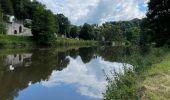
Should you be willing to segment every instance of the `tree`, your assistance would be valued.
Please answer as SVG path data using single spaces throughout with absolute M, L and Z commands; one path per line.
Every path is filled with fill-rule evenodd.
M 50 44 L 54 41 L 55 37 L 54 32 L 55 34 L 56 29 L 55 26 L 56 28 L 54 16 L 51 11 L 47 10 L 45 10 L 43 6 L 37 6 L 36 10 L 35 11 L 33 16 L 32 27 L 32 31 L 34 38 L 37 42 L 41 44 L 45 44 L 49 45 Z
M 117 25 L 113 25 L 110 23 L 105 23 L 104 25 L 103 23 L 102 33 L 105 39 L 105 41 L 121 41 L 122 39 L 122 35 L 121 37 L 122 33 L 122 32 L 119 26 Z
M 134 44 L 139 44 L 139 39 L 140 29 L 137 27 L 132 27 L 128 29 L 127 28 L 126 35 L 126 39 L 130 42 Z
M 157 46 L 162 46 L 166 44 L 167 43 L 169 43 L 170 45 L 170 10 L 169 12 L 170 8 L 170 0 L 150 0 L 149 4 L 148 5 L 149 9 L 148 10 L 147 16 L 150 26 L 150 30 L 151 28 L 154 32 L 151 35 L 151 40 L 156 43 Z
M 92 27 L 93 28 L 94 40 L 100 41 L 101 40 L 102 40 L 101 27 L 96 24 L 93 24 Z
M 1 5 L 0 8 L 0 34 L 4 34 L 5 33 L 5 29 L 3 19 L 3 13 L 1 9 Z
M 23 0 L 23 10 L 20 10 L 20 13 L 16 14 L 18 13 L 15 14 L 19 15 L 19 14 L 23 16 L 19 18 L 23 19 L 32 19 L 33 17 L 34 10 L 36 9 L 36 6 L 45 6 L 40 3 L 36 1 L 30 2 L 30 0 Z M 22 7 L 21 5 L 20 9 Z M 19 16 L 18 15 L 18 17 L 19 17 Z
M 92 25 L 90 25 L 86 23 L 85 23 L 81 29 L 79 36 L 81 39 L 88 40 L 93 40 L 94 38 L 93 28 L 90 26 Z
M 35 10 L 36 6 L 38 6 L 42 5 L 42 4 L 36 1 L 31 2 L 30 0 L 12 0 L 13 8 L 15 17 L 20 20 L 28 19 L 32 19 L 33 17 L 33 13 Z
M 57 14 L 55 18 L 57 19 L 58 23 L 59 31 L 57 32 L 61 35 L 64 35 L 68 37 L 69 37 L 70 23 L 70 22 L 67 17 L 66 17 L 62 14 Z
M 13 13 L 13 6 L 11 0 L 0 0 L 1 7 L 4 13 L 7 14 L 12 15 Z
M 100 41 L 101 39 L 102 41 L 102 36 L 100 28 L 98 27 L 99 28 L 94 28 L 94 40 Z
M 55 27 L 56 31 L 55 34 L 57 35 L 59 32 L 59 22 L 57 16 L 58 15 L 54 15 L 55 21 L 55 25 L 56 23 Z
M 74 38 L 78 37 L 78 30 L 77 26 L 73 26 L 70 30 L 70 35 L 73 39 Z
M 24 3 L 25 5 L 24 1 L 26 0 L 12 0 L 13 4 L 14 12 L 15 17 L 18 19 L 24 19 L 25 16 L 24 13 L 25 10 L 24 5 L 25 7 Z M 29 0 L 27 0 L 27 1 L 28 1 Z

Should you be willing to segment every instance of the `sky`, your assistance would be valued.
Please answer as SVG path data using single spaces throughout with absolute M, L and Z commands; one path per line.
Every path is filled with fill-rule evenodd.
M 61 13 L 68 17 L 72 24 L 81 25 L 85 23 L 94 24 L 100 24 L 109 21 L 117 21 L 130 20 L 136 18 L 144 18 L 147 11 L 147 4 L 148 0 L 37 0 L 40 2 L 46 5 L 47 9 L 50 9 L 53 13 L 57 14 Z

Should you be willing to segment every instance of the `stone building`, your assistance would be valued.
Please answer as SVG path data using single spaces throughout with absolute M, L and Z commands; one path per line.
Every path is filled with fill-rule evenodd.
M 17 21 L 14 16 L 7 16 L 8 18 L 8 22 L 6 24 L 6 29 L 7 35 L 11 35 L 22 36 L 32 36 L 32 33 L 30 28 L 24 27 L 23 21 Z

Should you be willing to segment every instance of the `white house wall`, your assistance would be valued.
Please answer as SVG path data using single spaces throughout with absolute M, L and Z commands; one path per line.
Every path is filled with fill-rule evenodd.
M 7 29 L 7 35 L 11 35 L 22 36 L 32 36 L 32 34 L 31 29 L 24 27 L 23 24 L 18 23 L 14 22 L 15 23 L 8 23 L 6 24 L 7 28 L 6 31 Z M 20 25 L 22 27 L 22 31 L 23 32 L 19 33 L 19 29 Z M 17 34 L 14 34 L 15 29 L 17 32 Z

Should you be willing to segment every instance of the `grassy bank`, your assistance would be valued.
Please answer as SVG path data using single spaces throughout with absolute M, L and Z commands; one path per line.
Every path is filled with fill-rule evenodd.
M 23 46 L 21 47 L 29 46 L 33 46 L 34 44 L 32 37 L 28 37 L 18 36 L 14 36 L 0 35 L 0 46 L 1 48 L 8 47 L 19 47 Z
M 0 36 L 0 46 L 1 48 L 18 47 L 31 47 L 29 46 L 33 47 L 37 46 L 33 39 L 33 37 L 16 36 L 1 35 Z M 56 38 L 56 40 L 53 44 L 54 47 L 63 46 L 84 46 L 91 45 L 89 46 L 95 45 L 98 43 L 94 41 L 92 41 L 78 40 L 74 39 L 64 38 Z
M 56 39 L 55 46 L 68 46 L 73 45 L 71 46 L 77 45 L 75 46 L 88 45 L 92 45 L 90 46 L 94 45 L 93 46 L 97 44 L 97 42 L 95 41 L 85 40 L 81 40 L 66 38 L 59 38 L 59 37 Z
M 143 83 L 142 86 L 143 86 L 144 92 L 142 99 L 145 100 L 169 100 L 170 98 L 170 52 L 168 53 L 166 54 L 168 55 L 165 55 L 162 61 L 162 62 L 152 65 L 151 69 L 148 70 L 146 74 L 146 78 Z
M 166 56 L 170 54 L 169 49 L 159 48 L 153 48 L 155 49 L 151 49 L 150 53 L 142 55 L 138 52 L 133 52 L 130 56 L 124 57 L 123 62 L 133 65 L 133 70 L 127 69 L 125 67 L 125 71 L 124 74 L 115 73 L 114 75 L 114 79 L 110 78 L 108 78 L 109 85 L 107 86 L 107 90 L 105 94 L 104 95 L 104 99 L 107 100 L 136 100 L 145 99 L 154 100 L 158 97 L 154 97 L 154 95 L 160 96 L 161 94 L 158 95 L 155 93 L 162 93 L 157 91 L 160 91 L 165 92 L 165 97 L 169 95 L 166 91 L 170 91 L 168 90 L 162 90 L 160 89 L 162 81 L 163 81 L 167 84 L 162 86 L 167 86 L 168 83 L 169 85 L 169 80 L 166 79 L 168 79 L 167 74 L 164 73 L 163 75 L 167 75 L 165 76 L 167 77 L 161 76 L 162 78 L 159 79 L 160 75 L 155 73 L 160 73 L 165 71 L 165 72 L 169 73 L 167 65 L 169 64 L 168 59 L 169 61 L 169 57 Z M 155 91 L 152 87 L 153 90 L 150 90 L 150 88 L 153 84 L 155 87 L 156 88 Z M 153 78 L 153 77 L 157 78 L 155 81 Z M 159 67 L 154 67 L 157 65 Z M 154 98 L 155 99 L 150 99 L 150 98 Z M 164 80 L 161 81 L 161 79 L 162 79 Z M 153 83 L 154 83 L 156 84 L 154 85 Z M 156 85 L 157 83 L 157 87 Z

